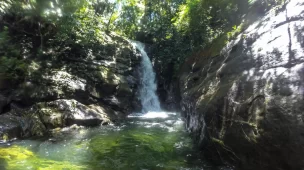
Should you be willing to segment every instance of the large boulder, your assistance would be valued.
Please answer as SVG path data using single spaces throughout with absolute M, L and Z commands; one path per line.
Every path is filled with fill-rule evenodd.
M 197 144 L 203 148 L 205 156 L 213 160 L 229 160 L 235 163 L 243 169 L 258 170 L 270 169 L 275 170 L 298 170 L 303 169 L 304 165 L 304 90 L 304 4 L 298 0 L 294 0 L 289 2 L 283 10 L 279 11 L 272 10 L 264 17 L 255 22 L 251 25 L 225 48 L 222 51 L 220 55 L 210 56 L 208 50 L 202 52 L 189 58 L 183 67 L 179 81 L 181 96 L 181 105 L 188 129 L 194 137 Z
M 29 108 L 24 109 L 12 110 L 11 112 L 0 115 L 0 140 L 9 140 L 15 138 L 35 136 L 43 136 L 49 134 L 51 130 L 61 128 L 67 127 L 73 125 L 83 126 L 87 127 L 91 127 L 110 124 L 125 118 L 123 114 L 118 111 L 114 111 L 114 110 L 107 106 L 102 106 L 102 104 L 97 104 L 85 105 L 73 99 L 68 100 L 66 99 L 61 99 L 49 102 L 44 102 L 38 103 Z
M 55 101 L 44 103 L 39 103 L 36 105 L 34 107 L 41 120 L 45 126 L 49 129 L 68 126 L 75 124 L 83 126 L 97 126 L 103 124 L 107 124 L 111 123 L 111 120 L 116 120 L 120 118 L 115 116 L 120 114 L 106 107 L 103 107 L 99 105 L 89 105 L 87 106 L 80 103 L 75 100 L 67 100 L 61 99 Z
M 22 128 L 20 122 L 20 118 L 16 116 L 8 114 L 4 115 L 0 115 L 0 142 L 1 140 L 5 141 L 14 138 L 21 137 L 22 132 Z
M 0 115 L 0 142 L 2 141 L 6 141 L 18 138 L 28 137 L 35 136 L 43 136 L 49 133 L 48 129 L 49 130 L 42 121 L 37 109 L 33 107 L 30 107 L 32 108 L 28 108 L 19 110 L 12 110 L 11 112 Z

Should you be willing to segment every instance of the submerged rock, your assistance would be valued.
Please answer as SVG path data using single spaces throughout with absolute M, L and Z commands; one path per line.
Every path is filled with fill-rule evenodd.
M 17 146 L 13 146 L 5 148 L 0 148 L 0 168 L 2 168 L 8 170 L 22 170 L 26 167 L 28 169 L 39 169 L 44 170 L 63 169 L 71 169 L 76 170 L 87 169 L 87 168 L 83 166 L 75 165 L 66 161 L 57 161 L 40 158 L 30 151 L 25 148 Z
M 220 55 L 214 56 L 209 56 L 208 49 L 188 59 L 183 68 L 179 84 L 182 99 L 181 103 L 188 130 L 190 131 L 197 142 L 204 150 L 206 157 L 215 160 L 226 159 L 238 164 L 242 169 L 263 170 L 269 169 L 278 170 L 296 170 L 304 168 L 304 138 L 303 134 L 304 124 L 304 48 L 303 43 L 304 19 L 304 4 L 297 0 L 289 2 L 283 10 L 277 12 L 271 11 L 265 16 L 254 23 L 234 40 L 229 43 L 227 47 L 223 49 Z

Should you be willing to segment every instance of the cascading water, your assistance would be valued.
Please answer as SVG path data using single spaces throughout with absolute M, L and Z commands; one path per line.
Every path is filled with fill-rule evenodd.
M 139 42 L 133 41 L 132 43 L 134 47 L 136 47 L 140 52 L 142 56 L 141 64 L 140 69 L 141 82 L 140 83 L 140 98 L 142 106 L 142 111 L 143 113 L 152 112 L 157 112 L 161 111 L 161 109 L 159 99 L 157 95 L 156 96 L 157 85 L 155 79 L 155 73 L 150 59 L 144 49 L 145 45 L 144 44 Z
M 42 139 L 40 140 L 29 139 L 25 140 L 17 140 L 6 144 L 0 145 L 0 169 L 14 170 L 33 169 L 45 168 L 46 169 L 107 169 L 111 170 L 118 169 L 154 169 L 193 170 L 233 170 L 229 167 L 217 167 L 207 163 L 200 159 L 201 155 L 192 145 L 192 142 L 184 128 L 184 125 L 178 113 L 170 113 L 162 111 L 160 107 L 160 103 L 156 94 L 155 74 L 150 60 L 144 50 L 144 45 L 138 42 L 131 43 L 140 50 L 142 57 L 142 61 L 140 70 L 141 74 L 141 79 L 140 96 L 143 108 L 143 113 L 139 115 L 135 114 L 129 117 L 128 121 L 122 122 L 120 126 L 105 126 L 93 128 L 64 128 L 60 130 L 53 131 L 54 136 L 51 136 L 49 140 Z

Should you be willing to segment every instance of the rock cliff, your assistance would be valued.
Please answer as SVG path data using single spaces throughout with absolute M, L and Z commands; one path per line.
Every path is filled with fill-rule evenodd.
M 34 136 L 39 136 L 47 134 L 48 130 L 67 126 L 75 124 L 86 126 L 94 126 L 114 122 L 123 118 L 133 111 L 138 109 L 138 100 L 136 96 L 138 80 L 137 71 L 137 67 L 140 62 L 140 56 L 128 41 L 118 36 L 104 34 L 105 43 L 98 43 L 87 46 L 70 47 L 63 43 L 66 47 L 65 55 L 54 60 L 55 57 L 53 53 L 49 57 L 42 60 L 36 59 L 29 59 L 28 73 L 21 82 L 16 83 L 12 86 L 9 79 L 0 78 L 0 139 L 3 138 L 9 139 L 17 137 Z M 44 51 L 51 51 L 51 48 Z
M 263 170 L 270 169 L 277 170 L 281 169 L 298 170 L 303 168 L 304 140 L 303 132 L 304 124 L 304 49 L 304 3 L 298 0 L 292 0 L 279 10 L 272 10 L 252 24 L 234 40 L 230 41 L 227 46 L 222 50 L 220 55 L 212 56 L 210 51 L 206 49 L 188 59 L 182 68 L 179 80 L 181 99 L 181 105 L 188 129 L 204 152 L 205 156 L 213 160 L 229 160 L 237 164 L 242 169 Z

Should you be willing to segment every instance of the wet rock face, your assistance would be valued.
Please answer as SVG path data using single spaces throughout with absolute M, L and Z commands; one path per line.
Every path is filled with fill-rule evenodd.
M 20 137 L 21 137 L 22 132 L 22 128 L 19 122 L 21 120 L 17 117 L 12 115 L 6 114 L 8 115 L 1 115 L 0 118 L 0 141 L 2 140 L 6 141 L 6 140 L 15 138 Z
M 75 125 L 90 127 L 102 125 L 107 125 L 123 119 L 125 115 L 119 111 L 115 111 L 108 106 L 96 105 L 97 104 L 85 105 L 80 103 L 75 100 L 60 99 L 55 101 L 38 103 L 29 108 L 24 109 L 16 111 L 16 110 L 0 115 L 0 140 L 4 141 L 9 140 L 15 138 L 37 136 L 43 136 L 49 134 L 51 129 L 59 128 L 63 128 L 68 126 Z M 22 116 L 18 115 L 22 114 Z
M 289 2 L 284 10 L 275 14 L 272 10 L 264 17 L 254 23 L 233 41 L 228 44 L 227 48 L 223 49 L 221 55 L 215 56 L 206 56 L 202 53 L 189 59 L 183 68 L 183 72 L 180 77 L 181 105 L 187 123 L 187 127 L 200 146 L 204 148 L 206 156 L 215 160 L 221 158 L 237 163 L 243 169 L 278 169 L 294 170 L 304 168 L 304 135 L 304 48 L 303 44 L 304 30 L 304 6 L 303 2 L 295 0 Z
M 8 104 L 8 100 L 5 96 L 1 95 L 0 96 L 0 113 L 2 113 L 4 109 L 4 107 Z
M 43 123 L 45 125 L 50 129 L 54 128 L 59 127 L 69 126 L 74 124 L 82 126 L 97 126 L 103 124 L 107 124 L 111 123 L 111 120 L 116 120 L 120 118 L 116 116 L 122 113 L 115 112 L 109 108 L 96 105 L 89 105 L 87 106 L 80 103 L 75 100 L 64 100 L 60 99 L 62 100 L 58 100 L 46 103 L 38 103 L 35 108 Z
M 139 102 L 137 99 L 137 85 L 139 81 L 137 74 L 137 68 L 140 63 L 140 56 L 128 41 L 120 37 L 113 35 L 105 35 L 107 41 L 102 44 L 95 44 L 79 49 L 70 49 L 78 52 L 73 54 L 82 56 L 66 56 L 56 62 L 52 61 L 52 57 L 44 59 L 43 61 L 33 60 L 29 66 L 29 75 L 19 84 L 15 87 L 9 86 L 1 86 L 0 91 L 0 116 L 6 111 L 4 115 L 13 114 L 26 122 L 20 126 L 23 128 L 22 136 L 42 135 L 51 128 L 62 127 L 75 124 L 87 126 L 94 126 L 102 124 L 107 124 L 112 121 L 120 120 L 133 111 L 138 108 Z M 5 127 L 5 121 L 0 123 L 0 127 Z M 1 83 L 5 85 L 5 81 L 1 79 Z
M 82 49 L 81 53 L 85 53 L 86 56 L 80 57 L 67 57 L 57 63 L 53 63 L 50 61 L 44 61 L 47 69 L 44 69 L 42 64 L 37 62 L 31 62 L 30 69 L 32 71 L 31 75 L 10 94 L 13 101 L 15 101 L 24 106 L 29 106 L 42 101 L 53 101 L 59 99 L 75 99 L 80 102 L 86 104 L 90 104 L 99 102 L 111 105 L 115 109 L 126 113 L 131 112 L 134 107 L 130 101 L 136 101 L 136 97 L 135 94 L 137 90 L 138 78 L 136 74 L 138 64 L 140 63 L 140 57 L 136 53 L 131 44 L 119 37 L 113 36 L 108 36 L 108 42 L 105 44 L 96 45 L 91 49 Z
M 62 128 L 73 125 L 83 126 L 90 127 L 109 124 L 124 118 L 122 113 L 115 111 L 113 111 L 110 107 L 93 104 L 89 105 L 85 105 L 80 103 L 75 100 L 60 99 L 55 101 L 38 103 L 33 106 L 29 108 L 17 111 L 13 111 L 9 113 L 0 116 L 0 141 L 23 137 L 38 136 L 43 136 L 49 134 L 51 129 Z M 17 112 L 20 112 L 24 115 L 20 117 Z

